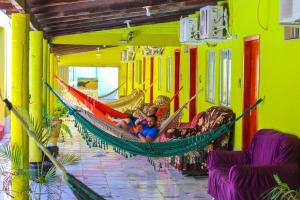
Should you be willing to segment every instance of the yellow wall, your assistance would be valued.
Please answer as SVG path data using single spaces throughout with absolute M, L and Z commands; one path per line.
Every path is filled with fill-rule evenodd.
M 89 66 L 87 67 L 94 66 L 111 66 L 115 67 L 120 65 L 120 51 L 124 49 L 124 47 L 120 46 L 119 47 L 109 48 L 104 49 L 100 50 L 100 56 L 95 55 L 97 54 L 96 50 L 94 51 L 83 52 L 83 53 L 72 54 L 60 56 L 59 62 L 59 66 Z
M 1 28 L 0 26 L 0 90 L 2 97 L 4 94 L 4 77 L 5 69 L 4 71 L 5 65 L 5 61 L 4 63 L 5 58 L 5 54 L 4 50 L 5 48 L 4 44 L 5 39 L 4 28 Z M 4 104 L 2 103 L 0 103 L 0 123 L 4 124 L 4 115 L 5 111 Z
M 128 41 L 127 45 L 139 45 L 170 46 L 174 46 L 179 45 L 178 34 L 179 36 L 179 23 L 178 21 L 172 22 L 156 24 L 145 25 L 139 26 L 134 26 L 130 28 L 124 28 L 108 30 L 76 34 L 61 36 L 59 36 L 52 38 L 52 44 L 72 44 L 95 45 L 111 45 L 115 46 L 121 44 L 120 41 L 124 40 Z M 133 32 L 133 36 L 130 41 L 128 37 L 129 32 Z

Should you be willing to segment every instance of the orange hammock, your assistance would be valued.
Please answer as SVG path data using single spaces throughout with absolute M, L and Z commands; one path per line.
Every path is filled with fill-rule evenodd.
M 67 84 L 61 79 L 59 77 L 55 76 L 56 80 L 62 85 L 73 95 L 83 103 L 90 109 L 90 107 L 93 107 L 100 111 L 105 115 L 107 115 L 107 114 L 112 117 L 123 119 L 125 118 L 129 118 L 129 115 L 118 111 L 96 100 L 87 95 L 72 87 Z M 84 101 L 80 100 L 83 99 Z M 86 105 L 89 104 L 89 106 Z
M 178 96 L 180 92 L 183 88 L 183 85 L 174 95 L 169 101 L 159 108 L 158 109 L 155 115 L 159 118 L 161 118 L 167 110 L 170 103 L 174 100 L 176 96 Z
M 55 76 L 56 80 L 62 85 L 70 92 L 79 100 L 93 112 L 93 113 L 102 119 L 103 119 L 103 116 L 98 116 L 99 115 L 92 111 L 97 109 L 97 113 L 99 110 L 104 116 L 106 118 L 111 121 L 113 121 L 109 119 L 104 115 L 109 115 L 113 117 L 118 118 L 124 119 L 125 118 L 129 118 L 129 115 L 125 113 L 120 112 L 98 101 L 83 93 L 67 84 L 61 79 L 59 77 Z M 157 110 L 156 115 L 158 118 L 162 117 L 167 110 L 167 109 L 169 105 L 175 98 L 180 92 L 183 88 L 182 86 L 174 95 L 171 99 Z

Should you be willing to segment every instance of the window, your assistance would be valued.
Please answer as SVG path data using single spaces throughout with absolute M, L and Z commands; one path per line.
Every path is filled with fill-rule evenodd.
M 231 102 L 230 103 L 231 84 L 231 59 L 232 61 L 231 50 L 229 49 L 223 49 L 225 50 L 221 50 L 220 70 L 220 104 L 225 106 L 229 106 Z
M 172 88 L 172 57 L 170 56 L 168 57 L 167 58 L 167 92 L 171 92 Z
M 216 52 L 214 51 L 208 51 L 207 58 L 207 69 L 206 76 L 207 74 L 206 83 L 206 101 L 209 102 L 214 103 L 215 101 L 215 79 L 216 61 Z
M 158 88 L 161 92 L 162 88 L 162 60 L 160 56 L 158 59 Z

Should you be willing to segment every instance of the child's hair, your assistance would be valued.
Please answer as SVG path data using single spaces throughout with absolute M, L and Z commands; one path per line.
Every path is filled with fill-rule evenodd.
M 146 117 L 152 118 L 156 121 L 155 122 L 157 121 L 157 116 L 154 114 L 150 115 L 149 115 Z

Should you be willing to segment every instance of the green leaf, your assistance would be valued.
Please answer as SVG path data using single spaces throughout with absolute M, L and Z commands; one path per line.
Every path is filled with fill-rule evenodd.
M 79 156 L 76 155 L 71 153 L 66 153 L 68 154 L 64 154 L 63 157 L 62 155 L 58 161 L 63 165 L 67 166 L 68 165 L 74 165 L 78 164 L 79 160 L 80 160 Z
M 69 134 L 69 135 L 72 139 L 72 134 L 70 129 L 67 125 L 62 123 L 60 126 L 61 130 L 62 135 L 63 134 L 65 133 Z

